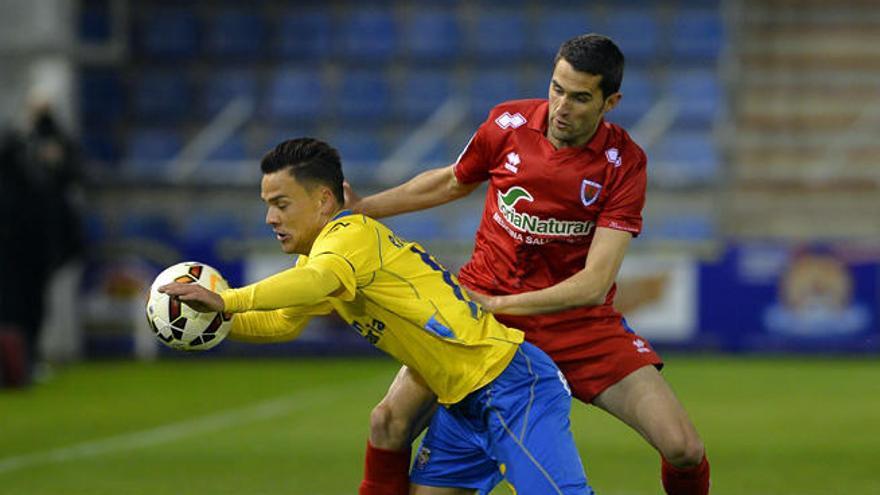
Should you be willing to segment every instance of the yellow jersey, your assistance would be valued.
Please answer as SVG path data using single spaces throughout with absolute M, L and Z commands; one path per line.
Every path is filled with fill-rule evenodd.
M 231 336 L 248 341 L 277 341 L 295 339 L 311 316 L 336 312 L 372 344 L 418 372 L 443 404 L 455 403 L 495 379 L 509 364 L 523 338 L 521 331 L 504 326 L 469 298 L 454 276 L 418 244 L 401 239 L 381 223 L 367 216 L 350 214 L 346 210 L 323 227 L 307 256 L 300 256 L 295 267 L 246 287 L 221 292 L 228 312 L 244 312 L 235 317 Z M 331 274 L 339 280 L 342 287 L 329 296 L 316 293 Z

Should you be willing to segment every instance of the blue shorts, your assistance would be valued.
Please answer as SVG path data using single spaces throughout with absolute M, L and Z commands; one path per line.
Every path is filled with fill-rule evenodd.
M 504 479 L 522 494 L 565 494 L 592 495 L 593 491 L 588 484 L 570 429 L 571 394 L 561 372 L 546 354 L 531 344 L 523 343 L 508 367 L 491 383 L 467 396 L 463 401 L 437 410 L 416 456 L 411 473 L 411 482 L 418 485 L 475 489 L 486 495 Z

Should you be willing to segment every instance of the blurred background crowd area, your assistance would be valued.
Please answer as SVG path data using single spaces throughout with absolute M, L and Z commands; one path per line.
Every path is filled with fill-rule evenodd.
M 361 194 L 394 185 L 424 169 L 453 162 L 492 106 L 508 99 L 546 97 L 553 58 L 560 42 L 580 33 L 599 32 L 614 38 L 627 58 L 622 101 L 606 118 L 627 128 L 649 155 L 649 189 L 644 232 L 634 243 L 620 278 L 619 306 L 641 332 L 662 346 L 720 350 L 878 351 L 880 248 L 880 141 L 880 14 L 871 0 L 817 1 L 768 0 L 496 1 L 218 1 L 4 0 L 0 5 L 0 119 L 25 144 L 50 122 L 62 160 L 28 152 L 3 154 L 4 167 L 18 156 L 31 169 L 37 161 L 53 172 L 52 188 L 31 194 L 4 179 L 19 197 L 5 202 L 4 242 L 18 246 L 19 255 L 5 253 L 4 292 L 21 292 L 11 270 L 26 273 L 48 256 L 59 259 L 42 279 L 47 289 L 42 354 L 58 358 L 157 353 L 142 314 L 145 289 L 161 268 L 189 258 L 215 265 L 236 286 L 289 265 L 270 236 L 258 196 L 258 157 L 281 140 L 306 134 L 325 139 L 340 149 L 347 177 Z M 455 269 L 467 258 L 484 200 L 478 192 L 464 202 L 387 221 L 404 236 L 423 242 Z M 328 319 L 291 349 L 362 349 L 357 336 Z M 58 254 L 45 254 L 38 245 L 74 242 L 82 243 Z M 59 235 L 58 217 L 76 233 Z M 34 221 L 24 220 L 30 210 L 49 212 Z M 38 199 L 63 196 L 58 204 Z M 40 298 L 38 286 L 27 297 Z

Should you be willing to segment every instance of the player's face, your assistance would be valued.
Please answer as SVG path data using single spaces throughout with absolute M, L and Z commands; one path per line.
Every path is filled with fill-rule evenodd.
M 576 146 L 586 143 L 594 134 L 603 115 L 614 107 L 620 99 L 621 94 L 617 92 L 605 98 L 600 87 L 601 76 L 578 71 L 562 57 L 556 65 L 552 75 L 549 92 L 548 139 L 558 148 Z
M 266 222 L 272 229 L 284 252 L 290 254 L 308 254 L 315 239 L 328 219 L 325 190 L 318 186 L 307 188 L 295 180 L 285 168 L 276 172 L 263 175 L 261 183 L 261 197 L 267 206 Z

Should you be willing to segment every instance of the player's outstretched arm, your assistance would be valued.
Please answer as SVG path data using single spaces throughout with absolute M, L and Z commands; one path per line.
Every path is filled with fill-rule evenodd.
M 423 172 L 403 184 L 363 198 L 359 197 L 348 184 L 345 184 L 346 206 L 356 213 L 362 213 L 375 218 L 380 218 L 408 212 L 421 210 L 444 204 L 467 195 L 479 186 L 479 183 L 465 184 L 459 183 L 454 172 L 454 165 L 450 165 Z
M 576 307 L 598 305 L 603 303 L 616 278 L 632 236 L 629 232 L 600 227 L 597 230 L 583 269 L 560 283 L 540 290 L 504 296 L 471 295 L 488 311 L 500 314 L 523 315 L 555 312 Z
M 300 306 L 307 307 L 319 304 L 342 287 L 342 283 L 333 272 L 318 263 L 313 266 L 298 266 L 276 274 L 253 284 L 237 289 L 227 289 L 221 295 L 227 312 L 238 313 L 255 310 L 264 311 Z
M 233 320 L 233 326 L 228 337 L 233 340 L 250 343 L 267 343 L 284 342 L 296 339 L 314 315 L 330 314 L 332 307 L 329 303 L 325 302 L 316 306 L 308 307 L 285 308 L 273 311 L 253 311 L 237 314 Z

